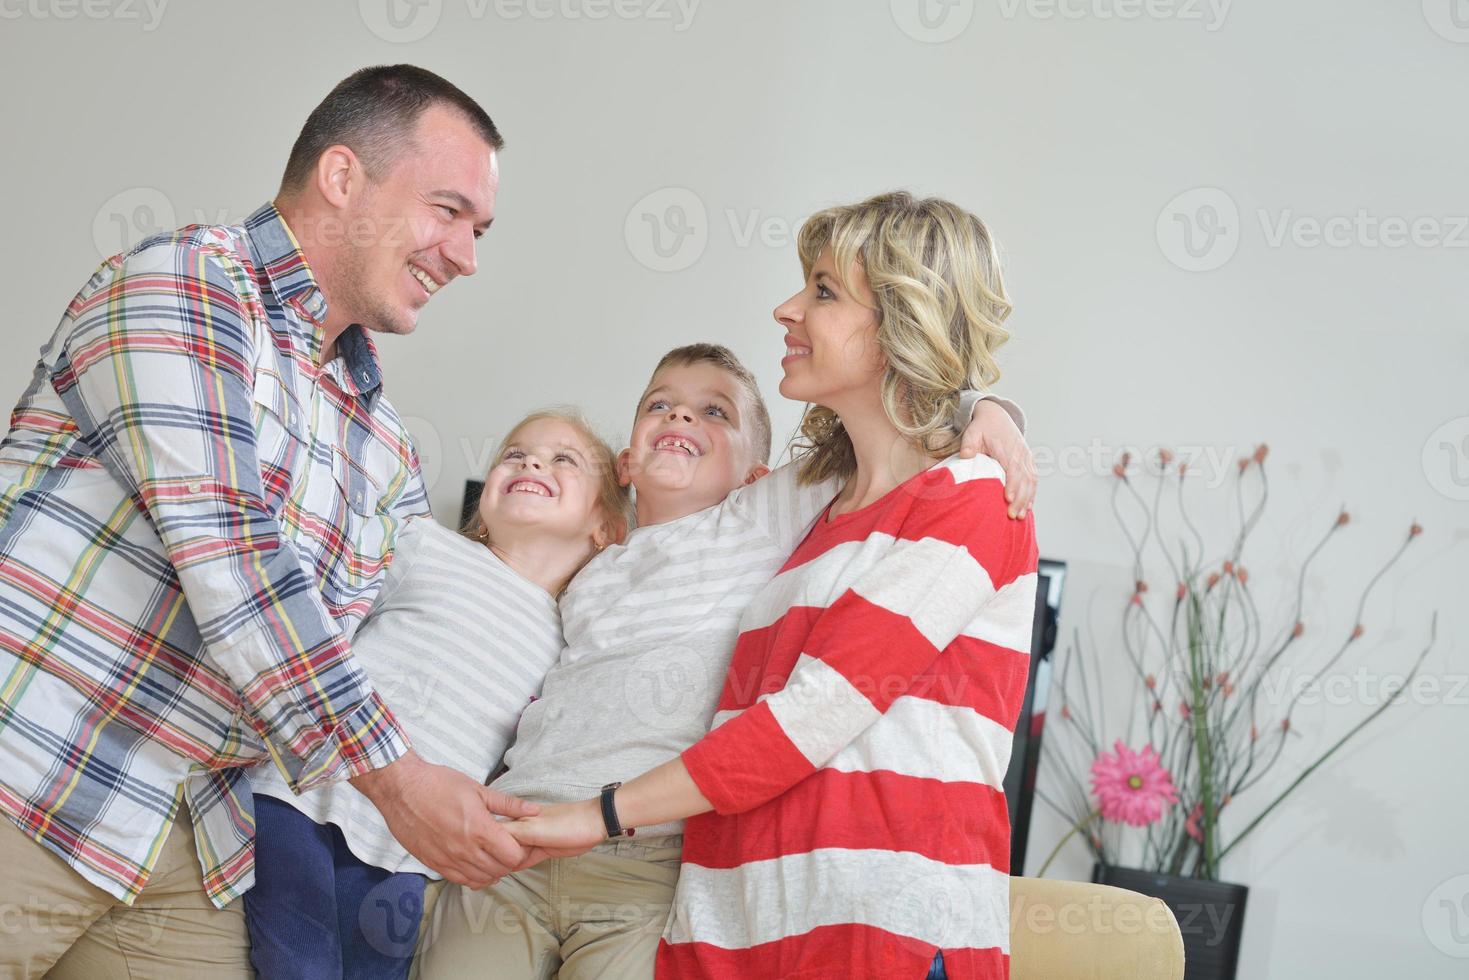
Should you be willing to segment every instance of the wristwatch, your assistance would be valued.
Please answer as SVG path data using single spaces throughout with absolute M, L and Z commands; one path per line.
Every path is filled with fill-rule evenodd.
M 621 825 L 616 812 L 614 797 L 615 791 L 623 784 L 619 781 L 608 784 L 601 789 L 600 796 L 600 806 L 608 839 L 614 839 L 625 836 L 632 837 L 635 833 L 635 829 L 631 828 L 624 830 Z

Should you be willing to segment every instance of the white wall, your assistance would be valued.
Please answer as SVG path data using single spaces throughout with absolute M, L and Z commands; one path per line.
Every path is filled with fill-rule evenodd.
M 1111 453 L 1125 445 L 1196 446 L 1227 454 L 1269 440 L 1276 499 L 1252 562 L 1263 597 L 1279 601 L 1279 564 L 1345 501 L 1357 519 L 1313 586 L 1313 608 L 1349 630 L 1355 589 L 1414 517 L 1428 529 L 1365 615 L 1369 631 L 1351 659 L 1389 671 L 1417 651 L 1430 609 L 1441 610 L 1439 645 L 1424 668 L 1448 685 L 1464 677 L 1469 477 L 1464 217 L 1469 33 L 1449 17 L 1451 1 L 1241 3 L 1215 10 L 1192 0 L 1069 0 L 1061 17 L 1046 0 L 930 1 L 951 41 L 920 41 L 916 1 L 701 2 L 622 0 L 601 20 L 597 0 L 432 0 L 404 9 L 421 40 L 392 44 L 383 1 L 222 5 L 161 0 L 0 0 L 0 130 L 6 134 L 0 284 L 11 299 L 0 388 L 17 394 L 62 308 L 101 256 L 150 221 L 240 217 L 269 197 L 299 123 L 336 80 L 362 64 L 409 60 L 439 71 L 482 100 L 506 135 L 499 219 L 481 248 L 481 273 L 434 298 L 415 337 L 384 342 L 389 393 L 419 434 L 437 513 L 452 520 L 462 486 L 496 436 L 522 412 L 549 401 L 578 401 L 611 430 L 621 432 L 652 361 L 669 346 L 702 338 L 728 343 L 750 362 L 772 395 L 777 433 L 790 430 L 798 411 L 775 396 L 780 337 L 769 310 L 799 285 L 790 234 L 812 209 L 897 186 L 951 197 L 986 217 L 1006 245 L 1016 310 L 1001 389 L 1026 405 L 1034 445 L 1055 457 L 1100 446 L 1098 464 L 1050 468 L 1037 511 L 1043 553 L 1073 563 L 1063 631 L 1081 625 L 1115 665 L 1106 619 L 1130 587 L 1123 542 L 1106 508 Z M 1469 691 L 1400 707 L 1282 812 L 1225 870 L 1252 887 L 1244 978 L 1459 977 L 1469 954 L 1469 877 L 1469 847 L 1462 832 Z M 689 189 L 705 212 L 677 274 L 649 270 L 639 199 L 668 187 Z M 1187 271 L 1169 201 L 1194 188 L 1219 188 L 1238 211 L 1205 260 L 1233 256 L 1214 271 Z M 1312 245 L 1296 219 L 1359 215 L 1420 220 L 1417 244 L 1384 245 L 1372 231 L 1348 228 L 1343 246 Z M 1349 705 L 1317 722 L 1302 715 L 1301 758 L 1366 705 Z M 1063 828 L 1042 814 L 1032 839 L 1032 871 Z M 1078 848 L 1052 873 L 1083 878 L 1090 870 Z M 1456 946 L 1442 896 L 1465 902 Z M 1179 205 L 1220 204 L 1209 191 Z

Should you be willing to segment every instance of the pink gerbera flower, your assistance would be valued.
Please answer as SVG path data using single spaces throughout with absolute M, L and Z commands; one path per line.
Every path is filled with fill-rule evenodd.
M 1119 740 L 1115 744 L 1115 754 L 1100 753 L 1092 766 L 1092 789 L 1104 819 L 1141 827 L 1161 819 L 1165 804 L 1176 804 L 1178 797 L 1169 772 L 1161 766 L 1159 758 L 1151 746 L 1146 746 L 1141 753 L 1133 752 Z

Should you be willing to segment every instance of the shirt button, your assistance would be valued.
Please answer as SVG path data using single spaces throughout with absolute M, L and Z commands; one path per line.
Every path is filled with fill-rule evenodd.
M 188 485 L 189 492 L 194 493 L 200 493 L 203 485 L 197 481 L 191 481 Z
M 359 491 L 354 494 L 354 502 L 360 506 L 363 501 L 363 495 L 361 491 Z

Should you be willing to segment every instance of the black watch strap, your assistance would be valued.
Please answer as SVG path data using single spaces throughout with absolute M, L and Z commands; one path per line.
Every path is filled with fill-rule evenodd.
M 600 806 L 608 839 L 613 839 L 624 836 L 631 836 L 636 832 L 632 829 L 623 830 L 616 811 L 614 798 L 616 790 L 622 785 L 621 781 L 608 784 L 602 788 L 600 795 Z

